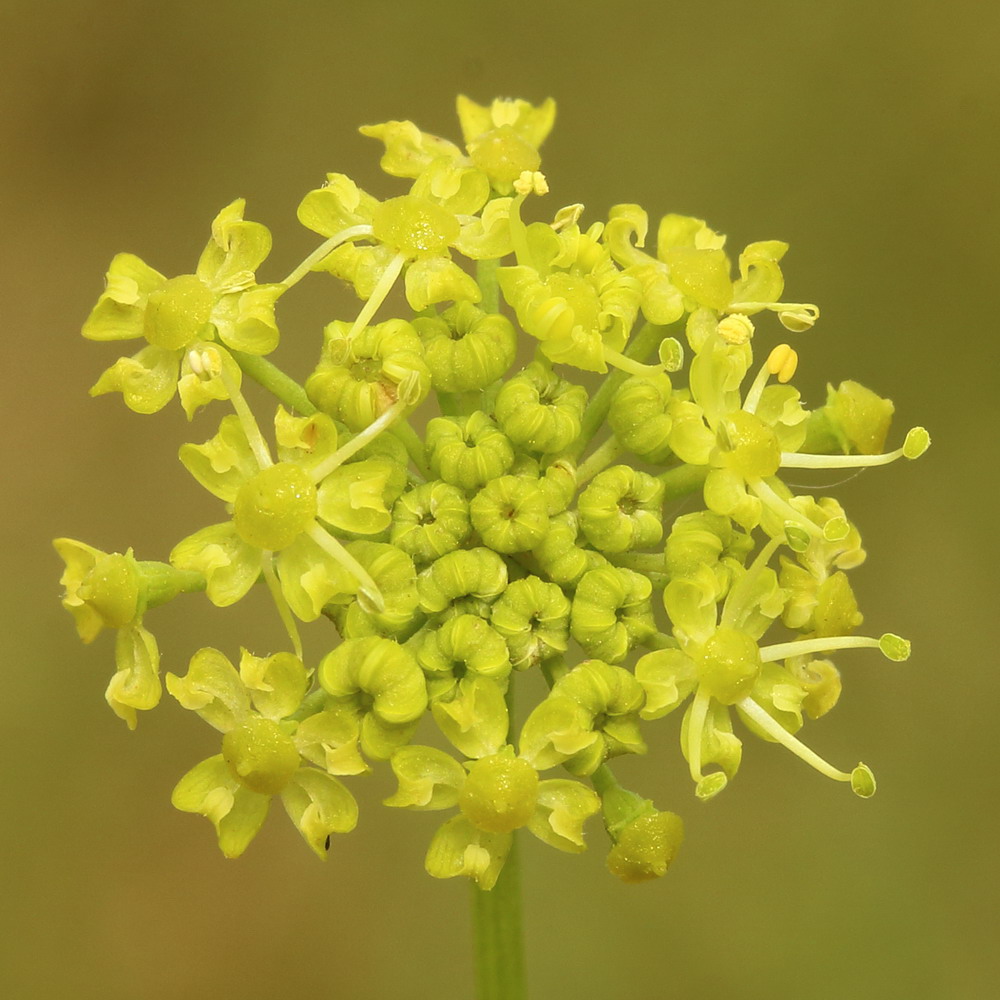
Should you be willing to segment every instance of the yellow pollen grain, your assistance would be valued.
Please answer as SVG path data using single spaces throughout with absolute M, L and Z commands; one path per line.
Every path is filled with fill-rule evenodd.
M 788 344 L 780 344 L 773 349 L 768 357 L 766 365 L 769 372 L 776 376 L 780 383 L 787 383 L 793 376 L 796 370 L 798 362 L 797 352 Z

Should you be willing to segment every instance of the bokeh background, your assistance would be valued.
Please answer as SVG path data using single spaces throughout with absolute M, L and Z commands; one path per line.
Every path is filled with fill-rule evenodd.
M 268 278 L 283 276 L 316 242 L 294 222 L 297 201 L 331 169 L 346 172 L 383 197 L 402 189 L 375 169 L 379 147 L 355 127 L 400 117 L 455 139 L 454 94 L 558 99 L 559 121 L 544 150 L 551 206 L 582 201 L 593 221 L 621 200 L 705 217 L 739 248 L 753 239 L 785 238 L 788 295 L 822 305 L 822 322 L 800 340 L 799 386 L 818 404 L 826 381 L 855 378 L 896 400 L 898 431 L 923 422 L 935 443 L 923 460 L 853 477 L 835 490 L 864 532 L 870 559 L 853 577 L 871 631 L 895 630 L 913 639 L 914 657 L 902 666 L 865 654 L 841 657 L 846 693 L 834 714 L 806 728 L 814 746 L 836 762 L 869 761 L 881 781 L 877 797 L 865 803 L 776 748 L 750 741 L 738 781 L 707 806 L 695 801 L 676 747 L 676 719 L 658 724 L 650 759 L 622 766 L 623 775 L 687 820 L 688 840 L 671 874 L 657 884 L 627 888 L 604 872 L 601 831 L 583 858 L 525 844 L 527 958 L 535 998 L 775 998 L 992 998 L 997 980 L 997 435 L 997 182 L 1000 8 L 977 0 L 678 2 L 382 2 L 4 0 L 0 5 L 0 255 L 3 372 L 0 765 L 0 996 L 112 1000 L 300 996 L 361 1000 L 471 997 L 467 885 L 426 878 L 421 857 L 437 818 L 378 808 L 390 782 L 377 776 L 362 795 L 362 822 L 320 865 L 277 813 L 240 862 L 224 861 L 204 820 L 172 811 L 168 795 L 179 774 L 215 749 L 214 732 L 167 700 L 130 734 L 102 703 L 113 654 L 109 635 L 83 648 L 58 602 L 56 534 L 163 559 L 176 539 L 217 517 L 217 505 L 176 464 L 177 443 L 210 436 L 215 409 L 188 427 L 177 408 L 139 419 L 112 397 L 90 400 L 85 390 L 117 352 L 78 337 L 113 253 L 130 249 L 167 274 L 191 270 L 216 210 L 239 195 L 276 236 Z M 183 672 L 186 655 L 202 644 L 267 646 L 281 633 L 264 604 L 223 613 L 190 599 L 155 615 L 166 668 Z M 282 364 L 306 372 L 324 320 L 349 313 L 352 302 L 319 275 L 283 302 Z

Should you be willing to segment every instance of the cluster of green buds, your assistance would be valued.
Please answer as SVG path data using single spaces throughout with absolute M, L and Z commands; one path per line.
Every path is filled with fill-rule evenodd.
M 791 384 L 798 353 L 774 334 L 807 332 L 820 315 L 814 304 L 783 300 L 782 241 L 752 242 L 731 263 L 723 237 L 699 219 L 670 214 L 660 219 L 652 251 L 646 211 L 627 203 L 583 229 L 583 205 L 562 207 L 545 221 L 525 221 L 548 188 L 538 152 L 554 122 L 555 104 L 500 99 L 487 106 L 458 99 L 464 148 L 398 120 L 361 129 L 383 144 L 382 169 L 410 187 L 381 201 L 340 173 L 304 196 L 297 215 L 323 242 L 282 281 L 258 282 L 272 239 L 239 200 L 220 211 L 194 273 L 167 278 L 130 253 L 116 256 L 82 335 L 93 340 L 143 340 L 140 351 L 111 364 L 90 393 L 117 393 L 137 413 L 157 412 L 177 396 L 188 417 L 212 402 L 228 409 L 209 440 L 180 446 L 180 463 L 221 503 L 220 520 L 178 541 L 166 562 L 147 562 L 60 538 L 65 604 L 85 642 L 107 627 L 118 634 L 107 702 L 129 726 L 161 700 L 160 658 L 146 612 L 185 593 L 228 607 L 262 583 L 276 605 L 276 649 L 254 653 L 199 649 L 183 674 L 166 673 L 166 691 L 221 734 L 216 753 L 179 778 L 172 803 L 211 820 L 226 857 L 245 851 L 275 798 L 319 857 L 358 820 L 353 785 L 385 763 L 399 782 L 388 807 L 451 811 L 428 845 L 426 868 L 433 877 L 464 876 L 492 888 L 520 827 L 562 852 L 584 851 L 586 822 L 599 814 L 607 835 L 608 869 L 628 882 L 663 876 L 684 836 L 681 819 L 619 783 L 616 758 L 646 753 L 645 727 L 680 709 L 679 745 L 697 798 L 710 800 L 736 776 L 746 734 L 777 745 L 866 798 L 876 782 L 864 763 L 842 771 L 800 739 L 803 722 L 828 713 L 840 696 L 840 651 L 870 648 L 895 661 L 907 659 L 910 644 L 894 634 L 855 635 L 862 621 L 847 573 L 865 559 L 858 530 L 835 499 L 797 492 L 782 470 L 854 470 L 920 456 L 930 439 L 919 426 L 886 452 L 893 405 L 856 382 L 843 382 L 811 411 Z M 266 358 L 280 343 L 276 309 L 299 281 L 318 272 L 350 284 L 362 302 L 356 315 L 326 324 L 315 370 L 297 382 Z M 240 390 L 248 376 L 276 397 L 275 412 L 259 422 Z M 531 673 L 540 699 L 518 725 L 512 717 L 512 689 Z M 304 657 L 301 628 L 322 619 L 327 653 L 313 664 Z M 424 402 L 436 403 L 437 416 L 414 416 Z

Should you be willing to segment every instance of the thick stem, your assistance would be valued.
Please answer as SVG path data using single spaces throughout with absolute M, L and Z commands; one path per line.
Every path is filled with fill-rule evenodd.
M 476 1000 L 526 1000 L 526 987 L 524 969 L 518 832 L 515 830 L 507 859 L 492 890 L 484 891 L 472 884 L 472 908 L 476 989 Z M 511 677 L 505 697 L 508 714 L 508 743 L 512 738 L 516 727 L 514 713 L 514 683 Z
M 517 834 L 515 833 L 510 852 L 493 889 L 489 891 L 482 891 L 473 883 L 473 915 L 477 1000 L 524 1000 L 526 994 L 524 973 L 520 878 Z

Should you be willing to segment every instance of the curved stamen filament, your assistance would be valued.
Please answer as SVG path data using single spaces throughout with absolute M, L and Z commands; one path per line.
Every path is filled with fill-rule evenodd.
M 273 561 L 273 553 L 264 551 L 262 558 L 262 572 L 267 585 L 292 644 L 294 653 L 298 659 L 303 660 L 303 649 L 297 626 L 274 570 Z
M 720 624 L 724 626 L 735 626 L 748 610 L 746 597 L 753 587 L 757 579 L 778 547 L 785 540 L 779 536 L 768 542 L 761 550 L 745 573 L 732 588 L 727 596 L 723 605 Z
M 280 283 L 288 288 L 296 284 L 318 264 L 340 245 L 351 240 L 371 235 L 373 229 L 368 225 L 358 225 L 341 231 L 328 239 L 309 255 Z
M 902 446 L 892 452 L 873 455 L 856 454 L 850 455 L 828 455 L 781 452 L 781 468 L 806 468 L 829 469 L 862 468 L 889 464 L 904 456 L 904 450 Z
M 852 774 L 841 771 L 830 764 L 790 733 L 752 699 L 748 697 L 736 703 L 737 707 L 749 718 L 777 742 L 784 746 L 805 762 L 826 776 L 841 782 L 851 782 Z
M 385 299 L 399 275 L 405 262 L 406 258 L 404 254 L 398 252 L 391 260 L 377 283 L 371 295 L 359 313 L 347 336 L 347 340 L 351 341 L 369 322 Z
M 307 531 L 308 536 L 328 554 L 351 573 L 361 586 L 358 597 L 363 610 L 381 612 L 385 607 L 384 597 L 374 580 L 363 566 L 332 536 L 314 521 Z
M 758 373 L 746 394 L 742 409 L 749 413 L 755 413 L 763 391 L 772 373 L 766 362 L 761 367 Z
M 268 468 L 274 464 L 269 449 L 250 408 L 237 385 L 226 370 L 225 366 L 220 364 L 219 369 L 219 376 L 226 390 L 257 463 L 261 470 Z
M 871 637 L 851 636 L 833 636 L 799 640 L 761 647 L 760 652 L 762 662 L 771 662 L 793 656 L 821 652 L 830 652 L 835 650 L 853 648 L 881 648 L 880 640 Z
M 689 771 L 692 778 L 696 783 L 704 780 L 701 757 L 703 733 L 710 702 L 710 695 L 699 686 L 692 701 L 688 723 L 688 736 L 687 743 Z
M 605 361 L 614 367 L 633 375 L 652 375 L 661 373 L 664 369 L 664 365 L 649 365 L 640 363 L 606 346 L 603 349 L 603 357 Z
M 821 528 L 779 496 L 775 491 L 762 480 L 763 479 L 746 479 L 748 488 L 772 511 L 779 512 L 788 520 L 801 527 L 811 535 L 822 538 L 824 533 Z
M 319 464 L 311 471 L 310 476 L 315 483 L 322 481 L 349 458 L 359 451 L 397 419 L 407 406 L 406 399 L 400 398 L 363 430 Z

